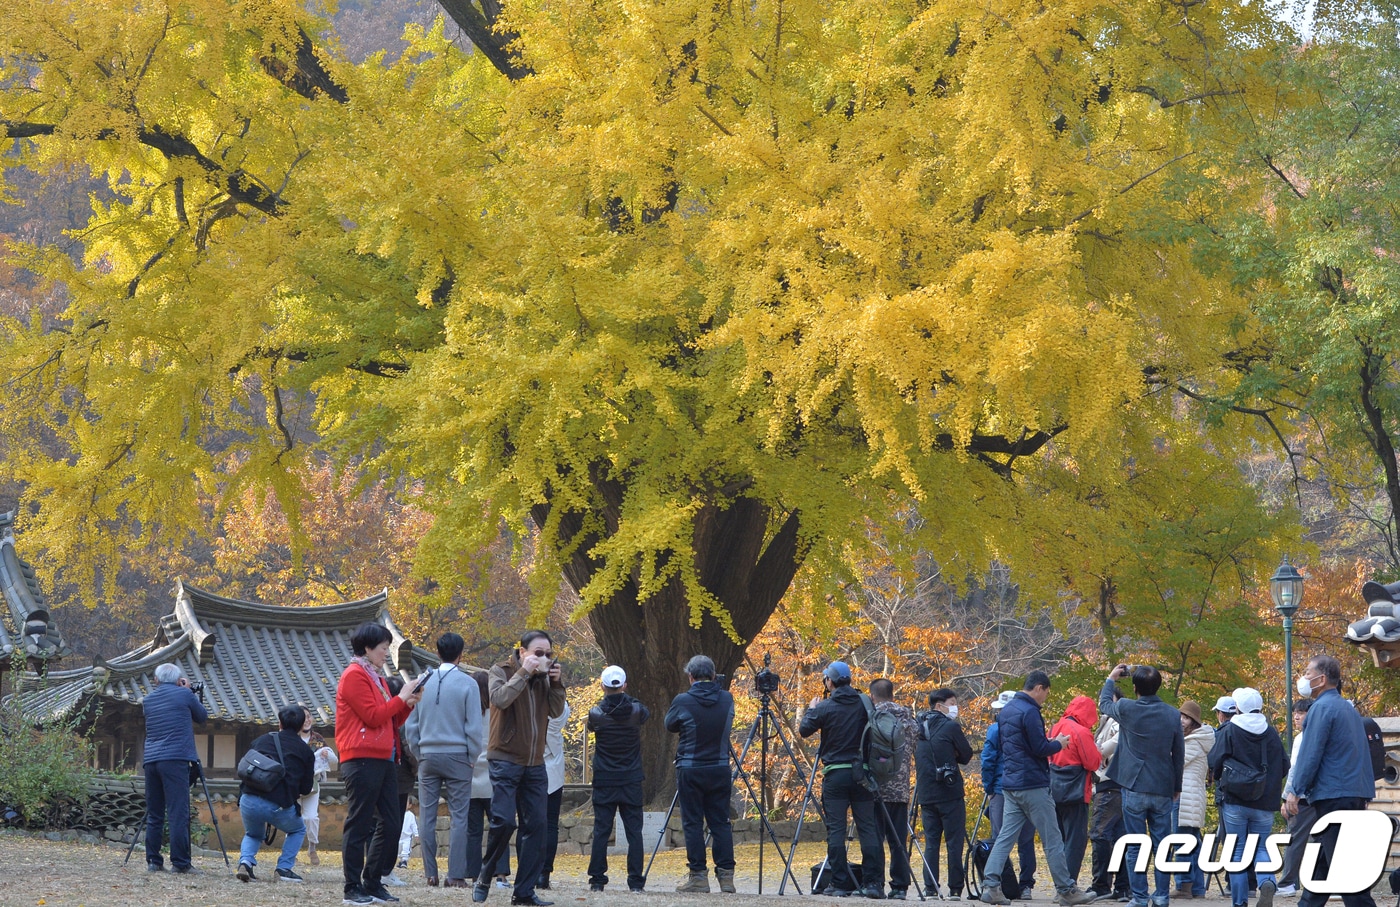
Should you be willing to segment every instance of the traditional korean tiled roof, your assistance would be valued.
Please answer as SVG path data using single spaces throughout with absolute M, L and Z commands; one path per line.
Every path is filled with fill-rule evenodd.
M 48 612 L 46 599 L 39 587 L 33 568 L 18 557 L 14 535 L 15 511 L 0 513 L 0 595 L 7 606 L 8 614 L 0 611 L 0 670 L 9 669 L 16 650 L 20 650 L 31 668 L 46 669 L 48 662 L 72 653 Z
M 155 684 L 154 669 L 164 663 L 177 663 L 192 681 L 205 683 L 204 700 L 212 719 L 264 726 L 277 724 L 277 709 L 290 702 L 310 708 L 318 725 L 334 724 L 336 684 L 352 654 L 350 637 L 362 622 L 381 622 L 391 633 L 391 649 L 386 671 L 409 679 L 440 663 L 436 655 L 409 643 L 389 616 L 386 591 L 358 601 L 320 607 L 288 607 L 223 598 L 177 580 L 174 610 L 161 618 L 153 641 L 110 661 L 99 659 L 89 668 L 49 673 L 45 679 L 26 674 L 20 696 L 21 709 L 32 721 L 43 722 L 64 715 L 92 696 L 104 702 L 139 704 Z
M 1345 637 L 1348 642 L 1369 652 L 1375 665 L 1379 667 L 1400 667 L 1400 583 L 1381 584 L 1370 580 L 1363 585 L 1362 597 L 1367 606 L 1367 615 L 1349 625 Z

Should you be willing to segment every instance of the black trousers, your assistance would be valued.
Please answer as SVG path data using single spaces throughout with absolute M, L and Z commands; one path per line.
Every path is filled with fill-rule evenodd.
M 385 833 L 390 829 L 401 829 L 403 814 L 399 809 L 395 762 L 387 759 L 352 759 L 341 763 L 341 774 L 345 787 L 348 802 L 343 834 L 342 853 L 344 876 L 344 888 L 347 893 L 358 887 L 377 888 L 381 883 L 386 848 L 391 855 L 397 851 L 398 830 L 394 831 L 392 839 Z
M 608 842 L 613 831 L 615 815 L 620 814 L 628 849 L 626 860 L 628 889 L 634 891 L 644 890 L 644 846 L 642 838 L 643 812 L 640 784 L 623 786 L 594 786 L 593 793 L 594 824 L 588 873 L 590 884 L 608 884 Z
M 504 851 L 494 867 L 482 867 L 484 827 L 489 821 L 491 797 L 471 798 L 468 816 L 468 835 L 467 878 L 475 879 L 483 876 L 487 878 L 493 876 L 508 877 L 510 873 L 510 858 L 509 847 Z
M 963 861 L 966 837 L 966 802 L 962 798 L 944 802 L 921 804 L 925 839 L 925 886 L 931 888 L 939 883 L 937 869 L 941 842 L 946 840 L 948 871 L 947 877 L 948 885 L 946 894 L 960 896 L 965 884 Z
M 891 890 L 904 892 L 910 887 L 911 875 L 909 848 L 909 803 L 900 801 L 882 801 L 876 808 L 876 819 L 879 824 L 882 839 L 889 848 L 889 877 Z
M 546 831 L 545 831 L 542 875 L 549 875 L 554 870 L 554 861 L 557 854 L 559 834 L 559 820 L 561 811 L 563 790 L 562 785 L 558 790 L 547 795 L 546 804 Z
M 517 841 L 517 868 L 512 899 L 525 900 L 533 899 L 544 856 L 544 838 L 547 821 L 547 775 L 543 765 L 525 766 L 501 760 L 488 760 L 492 788 L 491 823 L 483 866 L 495 866 L 509 848 L 511 836 L 519 829 Z M 478 877 L 479 885 L 484 877 Z
M 1064 850 L 1068 872 L 1071 878 L 1077 879 L 1081 869 L 1088 839 L 1088 804 L 1081 800 L 1067 804 L 1056 804 L 1057 823 L 1064 843 Z
M 677 792 L 686 846 L 688 867 L 691 872 L 706 873 L 705 826 L 709 827 L 714 864 L 717 870 L 733 871 L 735 865 L 729 801 L 732 789 L 732 781 L 728 763 L 715 766 L 677 767 Z
M 1314 870 L 1315 878 L 1328 878 L 1332 859 L 1337 847 L 1340 828 L 1333 824 L 1315 839 L 1322 845 Z M 1367 800 L 1357 797 L 1318 800 L 1310 802 L 1318 819 L 1336 811 L 1366 809 Z M 1375 903 L 1369 890 L 1341 896 L 1345 907 L 1375 907 Z M 1299 899 L 1299 907 L 1324 907 L 1328 900 L 1329 895 L 1315 893 L 1304 889 Z
M 382 834 L 386 842 L 381 848 L 382 857 L 380 865 L 380 873 L 381 877 L 392 874 L 396 866 L 398 858 L 398 844 L 401 836 L 404 817 L 407 811 L 410 794 L 399 785 L 400 791 L 398 796 L 399 808 L 397 813 L 398 821 L 394 827 L 386 827 L 382 821 L 376 823 L 374 839 L 378 840 Z
M 876 818 L 874 795 L 854 782 L 850 768 L 838 768 L 824 773 L 821 799 L 827 833 L 827 853 L 833 888 L 852 891 L 862 887 L 883 889 L 884 869 L 884 854 L 881 835 Z M 846 838 L 848 812 L 854 818 L 861 850 L 863 885 L 857 885 L 848 867 Z
M 1126 868 L 1115 874 L 1110 874 L 1108 869 L 1114 844 L 1125 832 L 1121 806 L 1121 788 L 1099 788 L 1093 795 L 1089 836 L 1092 843 L 1092 874 L 1091 887 L 1098 892 L 1113 892 L 1119 895 L 1129 893 L 1129 883 Z

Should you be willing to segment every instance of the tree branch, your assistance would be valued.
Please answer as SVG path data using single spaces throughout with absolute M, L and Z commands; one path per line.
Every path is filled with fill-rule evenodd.
M 468 37 L 475 48 L 482 52 L 497 70 L 511 80 L 517 80 L 533 74 L 533 70 L 521 62 L 518 53 L 507 49 L 519 36 L 515 33 L 495 28 L 500 14 L 500 4 L 490 0 L 480 0 L 480 9 L 470 0 L 438 0 L 439 4 Z

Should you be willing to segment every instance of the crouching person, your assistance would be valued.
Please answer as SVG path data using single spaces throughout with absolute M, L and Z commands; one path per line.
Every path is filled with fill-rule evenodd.
M 239 808 L 245 830 L 236 875 L 244 883 L 255 879 L 256 855 L 263 841 L 266 826 L 271 825 L 284 833 L 285 837 L 275 874 L 279 881 L 302 882 L 303 878 L 294 871 L 296 856 L 305 838 L 306 828 L 296 806 L 298 799 L 311 792 L 314 781 L 315 756 L 309 746 L 299 737 L 306 720 L 306 712 L 301 706 L 289 705 L 279 711 L 280 731 L 257 737 L 251 748 L 283 765 L 285 771 L 282 780 L 271 792 L 254 791 L 246 784 L 240 786 Z

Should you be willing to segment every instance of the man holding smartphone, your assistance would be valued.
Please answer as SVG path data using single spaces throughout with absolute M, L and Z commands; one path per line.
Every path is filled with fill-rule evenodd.
M 534 890 L 543 864 L 548 782 L 544 760 L 548 719 L 562 715 L 566 704 L 565 689 L 549 635 L 542 630 L 527 630 L 513 656 L 489 670 L 490 718 L 487 755 L 492 790 L 491 825 L 483 866 L 492 867 L 509 845 L 519 817 L 518 862 L 512 905 L 547 907 L 553 903 L 539 898 Z M 490 877 L 484 871 L 473 887 L 473 902 L 485 902 L 490 889 Z

